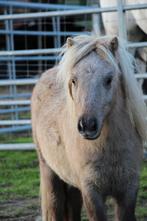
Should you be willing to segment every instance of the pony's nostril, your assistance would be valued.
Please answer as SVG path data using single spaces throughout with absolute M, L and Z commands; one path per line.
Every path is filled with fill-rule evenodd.
M 97 130 L 97 122 L 95 118 L 89 120 L 89 126 L 88 124 L 89 127 L 88 128 L 90 132 L 98 131 Z
M 97 138 L 99 133 L 98 132 L 98 126 L 97 119 L 93 117 L 89 117 L 85 116 L 87 117 L 83 116 L 85 117 L 81 117 L 78 122 L 78 125 L 77 125 L 79 133 L 86 139 L 92 140 Z
M 84 126 L 85 128 L 84 123 L 84 122 L 81 118 L 78 123 L 78 128 L 79 132 L 84 132 Z
M 98 126 L 97 124 L 97 120 L 94 118 L 80 118 L 78 124 L 78 128 L 79 132 L 83 134 L 84 133 L 92 133 L 96 131 L 97 131 Z

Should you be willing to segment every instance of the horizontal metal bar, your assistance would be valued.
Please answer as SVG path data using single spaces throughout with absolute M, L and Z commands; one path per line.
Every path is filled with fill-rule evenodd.
M 31 143 L 25 143 L 21 144 L 23 143 L 19 144 L 17 143 L 15 144 L 0 144 L 0 150 L 34 150 L 35 148 L 35 144 Z
M 83 8 L 87 8 L 87 6 L 76 5 L 56 4 L 40 3 L 31 3 L 29 2 L 25 3 L 27 2 L 13 1 L 6 1 L 2 0 L 4 1 L 0 1 L 0 6 L 5 7 L 5 6 L 9 7 L 11 6 L 17 8 L 37 9 L 41 10 L 39 9 L 46 9 L 44 10 L 53 9 L 57 10 L 61 9 L 63 10 L 72 9 Z
M 28 55 L 43 54 L 57 53 L 61 52 L 62 49 L 60 48 L 49 48 L 47 49 L 40 49 L 28 50 L 24 50 L 8 51 L 0 51 L 0 56 L 12 56 L 16 55 L 14 56 L 23 55 Z M 132 48 L 137 47 L 147 47 L 147 42 L 141 42 L 137 43 L 129 43 L 128 42 L 127 47 L 131 48 L 134 47 Z
M 136 79 L 147 79 L 147 73 L 142 73 L 144 74 L 135 74 Z
M 29 124 L 30 125 L 31 124 L 31 120 L 29 119 L 25 119 L 21 120 L 0 120 L 0 126 L 14 125 L 24 125 Z M 147 118 L 146 119 L 147 121 Z
M 0 114 L 5 114 L 14 113 L 17 112 L 15 113 L 22 112 L 26 112 L 30 111 L 30 107 L 20 107 L 22 108 L 18 107 L 17 108 L 11 109 L 0 109 Z
M 4 34 L 2 35 L 8 34 L 19 35 L 23 35 L 27 36 L 25 35 L 38 36 L 74 36 L 79 35 L 85 33 L 85 34 L 89 32 L 57 32 L 53 31 L 53 32 L 48 31 L 50 32 L 44 31 L 30 31 L 26 30 L 28 31 L 24 30 L 26 31 L 12 30 L 14 31 L 0 29 L 0 34 Z
M 12 56 L 27 55 L 31 55 L 46 54 L 52 54 L 61 52 L 62 49 L 60 48 L 49 48 L 47 49 L 41 49 L 27 50 L 23 50 L 7 51 L 0 51 L 0 56 Z M 147 47 L 147 42 L 140 42 L 136 43 L 127 43 L 127 45 L 126 46 L 130 48 L 139 47 Z
M 0 100 L 0 106 L 4 106 L 19 105 L 30 105 L 31 101 L 30 103 L 30 100 Z M 144 100 L 147 101 L 147 95 L 143 95 Z
M 27 13 L 16 14 L 2 15 L 0 16 L 0 20 L 8 20 L 23 19 L 38 18 L 38 19 L 42 17 L 51 17 L 68 16 L 78 15 L 89 14 L 94 14 L 104 12 L 112 12 L 117 11 L 117 7 L 105 7 L 101 8 L 95 7 L 90 7 L 87 9 L 81 9 L 73 10 L 59 11 L 45 12 Z M 147 8 L 147 4 L 138 4 L 135 5 L 131 4 L 133 5 L 128 5 L 123 7 L 123 10 L 134 10 L 143 9 Z
M 52 61 L 59 60 L 60 56 L 19 56 L 17 57 L 13 57 L 13 60 L 18 61 Z M 8 61 L 11 61 L 12 59 L 12 57 L 7 57 L 7 59 L 6 61 L 6 57 L 4 57 L 0 56 L 0 61 L 2 61 L 6 63 Z M 2 65 L 4 65 L 3 63 Z
M 4 86 L 15 85 L 31 85 L 36 84 L 39 79 L 33 79 L 35 78 L 31 79 L 27 79 L 25 78 L 23 79 L 9 80 L 0 80 L 0 86 Z M 144 74 L 135 74 L 135 76 L 137 79 L 142 78 L 146 79 L 147 77 L 147 73 L 142 73 Z
M 11 125 L 20 125 L 31 124 L 31 120 L 27 119 L 23 119 L 25 120 L 0 120 L 0 126 L 1 126 L 4 125 L 2 126 Z
M 30 100 L 6 100 L 8 101 L 4 100 L 2 101 L 0 101 L 0 106 L 4 106 L 19 105 L 30 105 Z M 144 95 L 143 97 L 146 102 L 147 100 L 147 95 Z
M 21 120 L 0 120 L 0 126 L 14 125 L 22 125 L 29 124 L 30 125 L 31 124 L 31 120 L 29 119 L 25 119 Z M 147 118 L 146 119 L 147 121 Z
M 1 151 L 5 151 L 7 150 L 12 151 L 17 150 L 22 151 L 27 150 L 25 151 L 30 150 L 34 150 L 36 149 L 36 145 L 32 143 L 22 143 L 20 144 L 17 143 L 13 144 L 0 144 L 0 149 Z M 144 151 L 144 157 L 146 160 L 147 156 L 147 152 L 145 149 Z
M 2 151 L 11 150 L 9 151 L 16 150 L 35 150 L 36 146 L 34 143 L 19 143 L 21 144 L 16 143 L 14 144 L 0 144 L 0 150 Z M 147 152 L 144 148 L 144 157 L 146 160 L 147 156 Z
M 49 48 L 47 49 L 41 49 L 27 50 L 23 50 L 7 51 L 0 51 L 0 56 L 12 56 L 16 55 L 14 56 L 23 55 L 31 55 L 46 54 L 52 54 L 61 52 L 61 49 L 59 48 Z
M 30 105 L 30 100 L 0 100 L 0 106 L 5 106 L 18 105 Z
M 92 7 L 88 9 L 66 10 L 67 11 L 60 11 L 44 12 L 28 13 L 15 14 L 3 15 L 0 16 L 0 21 L 7 20 L 24 19 L 28 19 L 33 18 L 38 19 L 42 17 L 44 18 L 47 17 L 51 17 L 68 16 L 78 15 L 89 14 L 93 14 L 103 12 L 111 12 L 116 11 L 116 7 L 110 7 L 102 8 Z
M 3 99 L 13 99 L 16 98 L 14 99 L 21 98 L 30 98 L 31 97 L 31 93 L 18 93 L 20 94 L 17 93 L 15 94 L 8 94 L 0 95 L 0 99 L 2 100 Z
M 19 132 L 31 130 L 31 125 L 24 125 L 20 126 L 14 126 L 16 127 L 12 126 L 14 127 L 0 128 L 0 134 L 10 133 L 14 132 L 12 133 L 16 132 Z
M 33 79 L 35 78 L 31 79 L 26 79 L 26 78 L 24 79 L 8 80 L 0 80 L 0 86 L 4 86 L 15 85 L 32 85 L 37 83 L 39 79 Z M 140 79 L 147 79 L 147 73 L 142 73 L 144 74 L 135 74 L 135 78 Z M 27 95 L 25 94 L 20 95 L 22 96 Z M 9 96 L 11 95 L 4 95 L 8 97 Z M 30 96 L 30 94 L 26 94 L 28 95 L 26 96 Z
M 0 80 L 0 86 L 17 85 L 30 85 L 34 84 L 39 80 L 37 79 L 17 79 L 15 80 Z
M 127 43 L 127 47 L 132 48 L 134 48 L 141 47 L 139 48 L 143 47 L 147 47 L 147 42 L 136 42 L 132 43 Z
M 143 95 L 144 102 L 145 101 L 147 101 L 147 95 Z
M 126 9 L 127 11 L 132 10 L 136 10 L 147 9 L 147 3 L 143 3 L 145 4 L 134 4 L 124 5 L 123 8 L 124 12 Z

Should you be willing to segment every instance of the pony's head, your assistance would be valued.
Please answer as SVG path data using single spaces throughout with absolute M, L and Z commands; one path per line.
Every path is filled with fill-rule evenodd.
M 76 126 L 79 132 L 84 138 L 89 139 L 95 139 L 99 137 L 104 124 L 116 101 L 116 97 L 118 97 L 118 92 L 120 85 L 120 81 L 123 77 L 124 90 L 127 97 L 126 102 L 126 106 L 130 115 L 131 120 L 134 125 L 139 131 L 140 135 L 143 136 L 142 125 L 140 128 L 140 119 L 141 115 L 138 111 L 135 106 L 140 105 L 137 103 L 141 97 L 135 93 L 137 85 L 135 84 L 134 75 L 133 78 L 133 82 L 131 82 L 127 76 L 127 74 L 131 74 L 127 71 L 133 70 L 132 66 L 127 68 L 127 62 L 125 65 L 124 61 L 120 61 L 128 58 L 122 58 L 129 54 L 127 52 L 121 51 L 117 37 L 112 39 L 113 40 L 103 38 L 99 39 L 94 37 L 84 36 L 79 36 L 72 39 L 68 38 L 65 51 L 63 56 L 59 65 L 59 71 L 58 75 L 59 79 L 63 82 L 68 100 L 73 108 L 73 112 L 75 116 L 76 122 Z M 133 84 L 134 88 L 133 87 L 130 89 L 128 84 Z M 127 60 L 126 61 L 131 65 L 131 61 Z M 140 104 L 143 105 L 143 102 Z

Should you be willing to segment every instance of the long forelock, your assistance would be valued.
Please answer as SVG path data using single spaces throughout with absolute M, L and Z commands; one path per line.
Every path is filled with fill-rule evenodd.
M 73 68 L 80 60 L 91 52 L 94 51 L 100 56 L 112 63 L 115 67 L 115 68 L 119 68 L 117 66 L 117 64 L 110 50 L 109 51 L 105 44 L 101 43 L 102 41 L 106 42 L 106 37 L 97 38 L 92 36 L 78 36 L 74 38 L 73 37 L 74 45 L 69 48 L 68 48 L 66 44 L 63 46 L 61 54 L 62 57 L 60 62 L 59 63 L 59 67 L 58 71 L 57 80 L 64 83 L 69 80 L 71 73 L 71 72 Z

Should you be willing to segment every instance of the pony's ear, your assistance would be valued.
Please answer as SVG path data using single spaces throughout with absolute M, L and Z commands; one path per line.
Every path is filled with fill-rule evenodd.
M 74 45 L 74 40 L 72 38 L 68 37 L 66 42 L 67 44 L 68 49 L 69 48 Z
M 117 52 L 118 46 L 118 39 L 119 38 L 115 37 L 110 41 L 109 49 L 110 47 L 110 51 L 113 52 L 111 53 L 115 55 L 116 50 Z

